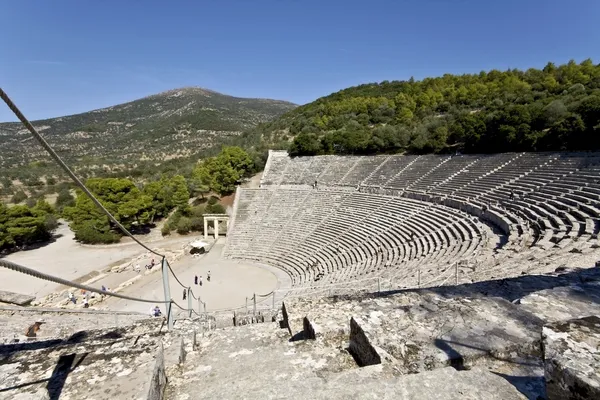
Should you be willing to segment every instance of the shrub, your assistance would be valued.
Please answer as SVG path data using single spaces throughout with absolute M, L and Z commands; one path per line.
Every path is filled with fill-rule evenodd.
M 190 212 L 190 216 L 193 218 L 199 218 L 201 219 L 204 213 L 205 209 L 205 207 L 201 205 L 202 206 L 196 206 L 191 208 Z
M 217 204 L 218 200 L 219 199 L 215 196 L 211 196 L 208 201 L 208 204 L 211 205 Z
M 44 224 L 46 229 L 50 232 L 55 230 L 58 226 L 58 222 L 57 218 L 54 215 L 50 214 L 46 214 Z
M 83 243 L 95 244 L 100 243 L 108 244 L 113 243 L 119 242 L 121 236 L 111 231 L 103 231 L 99 230 L 94 227 L 92 222 L 83 225 L 79 227 L 75 231 L 75 239 Z
M 190 219 L 190 223 L 191 231 L 196 231 L 203 232 L 204 222 L 203 218 L 199 217 L 193 217 L 191 218 Z
M 205 213 L 210 214 L 222 214 L 226 213 L 226 211 L 224 207 L 220 204 L 216 204 L 210 205 L 211 204 L 207 205 L 205 209 Z
M 178 222 L 177 225 L 176 229 L 179 234 L 185 234 L 190 232 L 192 225 L 191 219 L 187 217 L 181 217 Z
M 161 229 L 161 233 L 163 237 L 164 236 L 170 235 L 171 231 L 171 229 L 170 227 L 166 222 Z
M 74 198 L 67 188 L 62 188 L 58 194 L 55 205 L 56 209 L 60 212 L 66 207 L 70 207 L 75 205 L 75 200 Z
M 27 199 L 27 196 L 23 190 L 18 190 L 13 196 L 12 195 L 11 202 L 16 204 L 21 202 Z

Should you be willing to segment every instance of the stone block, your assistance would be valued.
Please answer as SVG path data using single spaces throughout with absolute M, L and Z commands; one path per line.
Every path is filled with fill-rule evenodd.
M 179 364 L 183 364 L 184 363 L 186 358 L 186 354 L 185 343 L 183 337 L 182 337 L 180 341 L 179 355 L 178 360 Z
M 380 356 L 372 345 L 369 339 L 361 327 L 354 318 L 350 318 L 350 339 L 349 350 L 359 366 L 366 366 L 370 365 L 381 364 L 381 358 Z
M 303 326 L 304 338 L 307 339 L 316 340 L 317 330 L 312 322 L 306 317 L 304 317 L 303 320 Z
M 284 302 L 282 302 L 282 315 L 283 319 L 280 324 L 281 328 L 283 329 L 287 328 L 290 335 L 290 336 L 294 336 L 293 335 L 290 325 L 289 318 L 286 307 Z
M 552 323 L 543 327 L 542 335 L 547 396 L 549 400 L 583 400 L 600 399 L 600 319 L 597 315 L 584 318 Z
M 0 303 L 6 303 L 15 304 L 21 306 L 25 306 L 30 304 L 35 298 L 35 296 L 31 296 L 7 291 L 0 291 Z
M 164 354 L 164 350 L 161 342 L 159 348 L 157 352 L 155 364 L 154 369 L 152 373 L 150 385 L 147 397 L 146 396 L 147 400 L 163 400 L 164 398 L 165 389 L 167 384 L 167 379 L 165 367 Z

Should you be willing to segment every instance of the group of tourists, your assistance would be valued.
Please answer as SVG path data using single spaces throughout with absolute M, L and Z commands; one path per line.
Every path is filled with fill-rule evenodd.
M 194 285 L 198 285 L 201 286 L 203 285 L 203 281 L 202 276 L 195 275 L 194 278 Z M 183 289 L 183 294 L 182 299 L 185 300 L 187 299 L 187 289 Z M 207 282 L 210 282 L 211 278 L 211 271 L 209 270 L 206 277 Z
M 89 303 L 90 297 L 95 299 L 95 294 L 87 291 L 83 289 L 81 289 L 81 294 L 83 301 L 83 308 L 89 308 Z M 77 304 L 77 299 L 73 292 L 69 291 L 67 295 L 68 302 L 70 302 L 75 305 Z M 107 290 L 106 289 L 103 285 L 103 290 Z

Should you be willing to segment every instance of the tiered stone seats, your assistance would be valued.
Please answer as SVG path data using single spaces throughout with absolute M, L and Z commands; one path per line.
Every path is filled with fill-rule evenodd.
M 345 186 L 350 186 L 354 187 L 360 184 L 370 176 L 375 173 L 378 168 L 388 159 L 388 156 L 374 156 L 370 157 L 359 157 L 355 165 L 340 182 L 340 185 Z
M 507 153 L 491 155 L 338 157 L 334 156 L 308 157 L 276 161 L 284 173 L 272 173 L 264 182 L 283 182 L 291 186 L 279 187 L 279 183 L 264 185 L 276 192 L 287 190 L 277 195 L 242 191 L 240 204 L 256 197 L 264 205 L 242 206 L 237 212 L 245 222 L 233 233 L 229 256 L 253 259 L 280 267 L 289 273 L 295 286 L 312 286 L 327 283 L 337 283 L 370 276 L 385 276 L 416 280 L 416 269 L 424 281 L 438 282 L 448 280 L 449 264 L 479 255 L 487 235 L 502 232 L 507 236 L 489 240 L 502 248 L 517 251 L 524 257 L 536 258 L 536 250 L 553 251 L 556 256 L 598 244 L 600 225 L 600 153 Z M 494 260 L 488 272 L 478 272 L 479 276 L 495 276 L 501 253 L 489 254 L 480 257 Z M 320 184 L 318 190 L 310 189 L 315 180 Z M 496 226 L 484 229 L 483 221 Z M 265 217 L 261 213 L 275 213 Z
M 295 286 L 314 285 L 316 280 L 322 283 L 342 282 L 366 276 L 373 276 L 387 268 L 401 268 L 403 264 L 415 259 L 435 259 L 441 255 L 460 257 L 472 251 L 479 243 L 481 235 L 476 225 L 466 222 L 465 215 L 445 207 L 410 199 L 356 192 L 309 190 L 290 190 L 281 188 L 265 196 L 266 190 L 240 189 L 238 212 L 242 211 L 245 218 L 236 219 L 236 230 L 230 233 L 230 243 L 227 254 L 234 258 L 250 259 L 277 266 L 289 273 Z M 256 211 L 259 206 L 252 207 L 242 204 L 258 200 L 269 204 L 260 214 Z
M 329 185 L 336 186 L 340 185 L 344 177 L 355 165 L 358 161 L 359 157 L 347 156 L 349 157 L 337 157 L 332 159 L 328 168 L 321 173 L 318 177 L 318 183 L 322 185 Z
M 384 186 L 396 189 L 406 189 L 432 171 L 436 169 L 449 160 L 448 156 L 425 155 L 420 157 L 414 161 L 388 182 Z
M 441 162 L 438 167 L 427 172 L 420 178 L 415 181 L 407 190 L 419 192 L 427 192 L 431 190 L 435 187 L 451 179 L 456 175 L 468 170 L 469 166 L 476 162 L 480 157 L 467 155 L 465 156 L 456 156 L 452 157 L 442 164 Z
M 284 171 L 290 162 L 290 158 L 285 151 L 269 151 L 269 156 L 261 181 L 261 185 L 264 184 L 269 185 L 280 184 L 283 178 Z
M 417 160 L 419 156 L 389 156 L 373 174 L 363 181 L 363 185 L 368 186 L 384 187 L 392 178 L 401 172 L 413 162 Z
M 313 160 L 313 157 L 297 157 L 292 159 L 291 159 L 284 172 L 284 176 L 282 180 L 282 184 L 298 184 L 302 182 L 301 178 L 305 171 L 310 165 Z

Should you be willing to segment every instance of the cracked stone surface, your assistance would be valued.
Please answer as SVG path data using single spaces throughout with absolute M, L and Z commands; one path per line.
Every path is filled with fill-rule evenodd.
M 573 388 L 577 381 L 593 387 L 598 381 L 598 318 L 556 323 L 577 316 L 599 314 L 599 273 L 596 269 L 569 271 L 445 287 L 345 296 L 296 298 L 285 301 L 290 320 L 291 333 L 272 322 L 216 329 L 213 319 L 177 319 L 174 331 L 165 332 L 162 319 L 129 321 L 129 326 L 75 333 L 58 329 L 62 326 L 77 326 L 81 322 L 66 314 L 55 322 L 57 338 L 39 338 L 33 342 L 0 346 L 0 399 L 49 398 L 60 389 L 61 399 L 116 398 L 145 398 L 159 343 L 163 344 L 168 381 L 166 399 L 244 399 L 297 398 L 304 395 L 316 399 L 376 398 L 413 399 L 530 399 L 545 398 L 544 366 L 549 379 L 548 394 L 552 396 L 561 388 Z M 351 316 L 358 322 L 381 359 L 381 364 L 360 368 L 348 351 Z M 4 322 L 20 326 L 26 316 L 5 314 Z M 303 331 L 306 316 L 316 339 L 306 340 Z M 563 372 L 568 381 L 550 380 L 550 370 Z M 110 322 L 101 322 L 85 321 L 87 327 Z M 542 353 L 542 330 L 544 326 L 544 349 Z M 185 354 L 181 357 L 182 337 Z
M 130 399 L 145 398 L 153 369 L 159 341 L 167 342 L 167 348 L 171 343 L 170 337 L 160 334 L 162 320 L 147 320 L 125 327 L 86 331 L 77 333 L 68 338 L 60 339 L 37 340 L 30 343 L 20 343 L 0 346 L 0 399 L 49 399 L 58 398 L 62 400 L 87 399 Z
M 101 312 L 95 310 L 71 312 L 57 309 L 46 309 L 32 308 L 20 309 L 16 307 L 2 306 L 0 310 L 0 343 L 12 343 L 17 340 L 20 342 L 28 340 L 24 335 L 27 328 L 35 322 L 43 321 L 41 328 L 37 333 L 37 340 L 68 337 L 76 332 L 93 329 L 100 329 L 112 327 L 127 326 L 138 320 L 148 319 L 147 315 L 133 313 Z
M 184 400 L 195 399 L 285 399 L 305 396 L 314 399 L 346 399 L 350 398 L 395 399 L 421 399 L 425 398 L 464 399 L 522 399 L 526 398 L 502 376 L 480 369 L 459 372 L 453 368 L 445 368 L 414 375 L 400 375 L 387 365 L 382 364 L 359 368 L 345 349 L 347 343 L 321 339 L 313 340 L 290 339 L 286 329 L 281 329 L 275 324 L 263 324 L 211 331 L 198 339 L 198 346 L 195 350 L 190 341 L 187 346 L 188 354 L 185 364 L 171 367 L 167 370 L 169 381 L 166 395 L 168 399 Z
M 301 326 L 296 319 L 305 315 L 319 326 L 325 338 L 333 338 L 343 332 L 343 338 L 348 334 L 350 316 L 354 317 L 371 340 L 371 344 L 379 348 L 401 373 L 414 373 L 452 365 L 460 367 L 469 366 L 484 358 L 508 361 L 513 361 L 528 357 L 539 357 L 541 320 L 533 315 L 522 311 L 513 304 L 504 299 L 483 297 L 461 298 L 446 298 L 424 290 L 394 296 L 365 298 L 359 301 L 320 299 L 306 299 L 291 303 L 288 308 L 294 326 Z
M 583 400 L 600 399 L 600 317 L 592 316 L 583 318 L 549 324 L 543 328 L 543 335 L 546 387 L 549 399 Z

